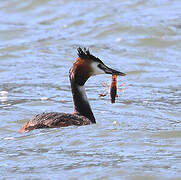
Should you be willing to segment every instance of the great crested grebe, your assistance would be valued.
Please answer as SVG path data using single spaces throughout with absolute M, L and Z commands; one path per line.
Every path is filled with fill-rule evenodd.
M 77 49 L 78 53 L 78 58 L 77 58 L 69 72 L 69 76 L 73 98 L 74 104 L 74 114 L 64 113 L 52 112 L 48 113 L 44 113 L 36 115 L 33 119 L 28 121 L 23 125 L 19 131 L 20 132 L 27 132 L 34 129 L 47 128 L 57 128 L 69 126 L 73 125 L 77 126 L 86 125 L 92 124 L 97 122 L 96 121 L 88 101 L 85 91 L 84 85 L 85 83 L 91 76 L 101 74 L 111 74 L 120 76 L 124 76 L 125 74 L 121 72 L 115 70 L 108 67 L 98 58 L 90 54 L 89 50 L 85 48 L 83 49 L 79 48 Z

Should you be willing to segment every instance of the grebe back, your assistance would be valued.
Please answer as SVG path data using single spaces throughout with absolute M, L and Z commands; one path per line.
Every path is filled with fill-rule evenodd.
M 97 122 L 96 121 L 94 115 L 92 111 L 86 95 L 84 85 L 85 83 L 91 76 L 101 74 L 114 74 L 120 76 L 124 76 L 125 74 L 121 72 L 115 70 L 108 67 L 98 58 L 90 54 L 89 50 L 85 48 L 83 49 L 79 48 L 77 49 L 78 53 L 78 58 L 77 58 L 69 72 L 69 76 L 73 98 L 74 104 L 74 112 L 73 114 L 53 112 L 48 113 L 44 113 L 36 115 L 33 119 L 28 121 L 20 128 L 19 132 L 26 132 L 30 131 L 34 129 L 47 128 L 57 128 L 69 126 L 73 125 L 77 126 L 86 125 L 92 124 Z

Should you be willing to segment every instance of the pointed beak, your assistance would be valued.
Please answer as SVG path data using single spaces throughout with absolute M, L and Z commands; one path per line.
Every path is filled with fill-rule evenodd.
M 107 74 L 109 74 L 121 76 L 125 76 L 126 74 L 116 70 L 110 68 L 105 65 L 102 65 L 100 68 Z

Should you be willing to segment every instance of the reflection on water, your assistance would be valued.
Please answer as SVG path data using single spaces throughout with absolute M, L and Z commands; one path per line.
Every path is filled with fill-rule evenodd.
M 1 177 L 7 179 L 38 179 L 61 179 L 112 179 L 180 179 L 181 127 L 180 119 L 181 113 L 181 87 L 180 74 L 181 69 L 180 58 L 181 42 L 180 1 L 157 0 L 145 1 L 138 0 L 116 1 L 75 1 L 37 1 L 7 0 L 0 3 L 0 83 L 0 118 L 1 122 L 0 131 L 0 139 L 1 143 L 0 154 L 1 160 L 0 165 Z M 96 125 L 81 127 L 69 127 L 60 129 L 38 130 L 25 134 L 17 134 L 18 128 L 35 114 L 43 112 L 58 111 L 72 113 L 72 97 L 69 84 L 68 75 L 69 68 L 76 57 L 76 49 L 79 45 L 89 47 L 92 52 L 107 64 L 122 71 L 128 73 L 126 77 L 118 78 L 118 84 L 125 82 L 128 89 L 120 93 L 116 103 L 112 105 L 108 96 L 103 98 L 98 97 L 102 87 L 100 83 L 103 79 L 110 84 L 111 77 L 107 75 L 94 77 L 88 81 L 86 88 L 97 121 Z

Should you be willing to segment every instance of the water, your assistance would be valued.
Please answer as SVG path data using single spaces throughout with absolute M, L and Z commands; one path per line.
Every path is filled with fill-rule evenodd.
M 0 117 L 0 169 L 1 179 L 117 179 L 129 179 L 134 180 L 149 179 L 181 179 L 181 119 L 181 79 L 181 65 L 180 61 L 181 43 L 181 2 L 177 0 L 173 1 L 165 0 L 156 0 L 144 1 L 140 0 L 108 1 L 79 1 L 65 0 L 60 1 L 36 0 L 29 1 L 17 0 L 8 0 L 0 2 Z M 72 97 L 68 77 L 68 71 L 76 56 L 76 49 L 79 45 L 89 47 L 92 53 L 100 58 L 108 65 L 128 74 L 125 78 L 118 78 L 118 84 L 125 83 L 124 87 L 129 88 L 120 93 L 115 104 L 111 105 L 109 96 L 101 98 L 97 95 L 103 91 L 100 81 L 110 83 L 111 77 L 107 75 L 102 75 L 91 78 L 87 83 L 86 88 L 91 105 L 98 124 L 84 127 L 70 127 L 59 129 L 50 129 L 36 130 L 29 133 L 21 134 L 17 132 L 21 125 L 35 114 L 54 111 L 65 112 L 72 112 Z

